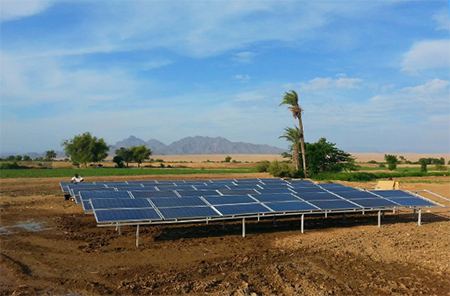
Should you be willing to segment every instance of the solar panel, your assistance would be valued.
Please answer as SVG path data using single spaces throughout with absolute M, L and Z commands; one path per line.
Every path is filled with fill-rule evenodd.
M 115 185 L 128 184 L 124 181 L 120 181 L 122 182 L 96 182 L 96 184 L 100 184 L 104 185 L 108 187 L 111 187 Z
M 325 191 L 321 188 L 316 186 L 312 187 L 295 187 L 291 189 L 298 193 L 316 192 L 323 192 Z
M 203 200 L 198 197 L 188 197 L 184 198 L 150 198 L 150 199 L 156 207 L 160 208 L 167 207 L 177 207 L 198 206 L 205 206 L 207 205 Z
M 145 186 L 146 185 L 155 186 L 153 185 L 157 184 L 157 182 L 153 180 L 148 180 L 144 181 L 128 181 L 126 182 L 130 185 L 139 185 L 141 184 Z
M 326 192 L 303 192 L 305 193 L 301 193 L 295 194 L 298 196 L 303 199 L 308 201 L 315 200 L 338 200 L 342 199 L 338 197 L 333 194 Z
M 371 193 L 366 191 L 361 191 L 358 190 L 354 191 L 342 191 L 335 193 L 342 197 L 348 199 L 354 199 L 369 198 L 373 198 L 377 197 L 375 195 Z
M 396 203 L 400 204 L 400 206 L 436 206 L 436 205 L 432 203 L 421 198 L 415 197 L 402 197 L 398 198 L 390 198 L 388 199 Z
M 272 202 L 291 201 L 299 201 L 299 199 L 291 194 L 281 193 L 283 194 L 259 194 L 251 195 L 260 202 Z
M 79 196 L 81 191 L 86 192 L 112 192 L 116 191 L 115 188 L 109 188 L 103 187 L 105 188 L 95 188 L 91 189 L 87 188 L 77 189 L 79 188 L 71 189 L 71 194 L 77 196 L 78 194 Z
M 164 185 L 165 186 L 156 185 L 156 188 L 160 190 L 160 191 L 175 190 L 196 190 L 190 185 L 181 185 L 183 186 L 167 185 L 168 186 Z
M 182 197 L 199 196 L 207 196 L 218 195 L 218 192 L 214 190 L 200 190 L 190 191 L 180 190 L 176 190 L 178 194 Z
M 317 186 L 312 181 L 306 180 L 290 180 L 286 182 L 290 183 L 292 185 L 312 185 Z
M 131 198 L 130 194 L 126 191 L 93 191 L 87 192 L 81 191 L 80 194 L 82 200 L 94 199 L 103 198 Z
M 225 189 L 230 189 L 224 184 L 216 184 L 210 183 L 206 185 L 192 185 L 198 190 L 208 190 Z
M 265 205 L 272 209 L 275 212 L 283 212 L 300 211 L 304 211 L 317 210 L 317 208 L 305 202 L 298 201 L 295 201 L 291 202 L 281 202 L 269 203 L 265 203 Z
M 337 183 L 320 183 L 322 184 L 317 184 L 320 186 L 327 189 L 330 188 L 345 187 L 347 186 Z
M 251 189 L 242 190 L 224 189 L 220 189 L 218 190 L 221 194 L 226 195 L 238 195 L 253 194 L 258 193 Z
M 359 209 L 360 207 L 347 201 L 341 199 L 339 200 L 330 200 L 310 201 L 311 205 L 312 204 L 323 210 L 334 210 L 355 209 Z
M 89 200 L 86 200 L 82 201 L 82 204 L 84 211 L 91 211 L 93 210 L 91 204 Z
M 396 204 L 386 199 L 380 198 L 371 198 L 369 199 L 362 199 L 354 200 L 352 201 L 358 204 L 365 208 L 369 208 L 388 207 L 392 207 L 396 206 Z
M 331 192 L 336 192 L 336 193 L 340 192 L 351 191 L 359 191 L 358 189 L 344 186 L 340 186 L 338 187 L 334 187 L 324 188 L 327 190 Z
M 138 221 L 144 221 L 157 220 L 161 220 L 161 218 L 154 209 L 147 208 L 145 209 L 118 209 L 98 210 L 94 210 L 94 214 L 96 219 L 98 223 L 109 222 L 115 222 Z
M 413 197 L 415 196 L 402 190 L 377 190 L 372 192 L 375 194 L 384 197 L 388 198 L 395 197 Z
M 255 214 L 271 212 L 270 210 L 265 207 L 262 204 L 256 203 L 252 204 L 242 204 L 236 205 L 238 204 L 230 205 L 219 205 L 214 207 L 223 215 L 236 215 L 251 214 Z
M 152 206 L 148 200 L 146 199 L 91 199 L 92 208 L 96 210 L 101 209 L 110 209 L 131 208 L 152 208 Z
M 236 204 L 255 203 L 256 201 L 250 197 L 246 195 L 233 195 L 229 196 L 214 196 L 204 197 L 205 200 L 212 205 L 234 204 Z
M 140 191 L 131 191 L 132 196 L 135 198 L 151 198 L 156 197 L 165 198 L 174 197 L 178 197 L 178 195 L 173 191 L 151 191 L 144 190 Z
M 113 187 L 118 191 L 128 191 L 145 190 L 150 190 L 157 191 L 156 188 L 152 187 L 143 187 L 133 186 L 127 185 L 129 186 L 119 187 Z
M 286 189 L 256 189 L 259 193 L 264 194 L 286 194 L 293 193 L 293 191 L 289 189 L 285 188 Z
M 164 219 L 177 219 L 194 218 L 217 217 L 221 216 L 220 215 L 210 207 L 185 207 L 181 208 L 165 208 L 159 209 L 160 213 L 163 215 Z

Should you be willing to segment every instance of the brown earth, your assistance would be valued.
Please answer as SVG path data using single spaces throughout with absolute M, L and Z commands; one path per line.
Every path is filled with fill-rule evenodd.
M 63 179 L 50 178 L 46 179 L 3 179 L 0 184 L 1 202 L 1 259 L 0 263 L 1 295 L 179 295 L 183 294 L 194 295 L 450 295 L 450 226 L 448 209 L 432 212 L 424 211 L 422 216 L 423 226 L 417 226 L 417 216 L 408 211 L 386 214 L 381 228 L 377 228 L 377 215 L 364 215 L 320 217 L 305 218 L 305 234 L 299 233 L 300 223 L 298 218 L 274 220 L 249 221 L 246 228 L 247 238 L 241 238 L 241 222 L 228 222 L 223 230 L 222 223 L 140 227 L 140 247 L 135 246 L 135 227 L 123 227 L 121 236 L 112 228 L 97 228 L 93 216 L 84 214 L 81 208 L 72 202 L 63 200 L 58 183 Z M 401 183 L 402 189 L 415 190 L 427 189 L 450 198 L 449 177 L 432 178 L 409 178 L 422 183 Z M 227 175 L 221 178 L 237 178 L 268 177 L 263 174 Z M 199 179 L 205 176 L 158 176 L 158 179 Z M 95 180 L 150 179 L 146 177 L 102 177 Z M 352 186 L 373 187 L 374 183 L 345 183 Z

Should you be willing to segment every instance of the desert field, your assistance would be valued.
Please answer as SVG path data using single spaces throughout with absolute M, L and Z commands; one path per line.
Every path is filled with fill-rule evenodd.
M 242 295 L 450 295 L 450 214 L 448 208 L 434 212 L 424 211 L 422 217 L 423 226 L 417 226 L 417 215 L 409 211 L 385 214 L 381 229 L 377 227 L 377 216 L 373 214 L 320 217 L 306 217 L 305 222 L 305 234 L 300 234 L 300 218 L 254 221 L 248 221 L 246 238 L 241 237 L 241 222 L 227 222 L 224 230 L 221 223 L 160 226 L 146 226 L 140 228 L 140 247 L 135 246 L 136 227 L 122 227 L 122 236 L 113 228 L 98 228 L 93 216 L 84 214 L 83 208 L 63 199 L 58 182 L 68 180 L 56 178 L 1 179 L 1 214 L 0 219 L 1 259 L 0 263 L 1 295 Z M 401 189 L 416 190 L 427 189 L 450 198 L 450 177 L 401 178 Z M 167 176 L 149 177 L 92 177 L 92 181 L 109 181 L 155 179 L 173 180 L 182 179 L 204 179 L 205 175 Z M 269 177 L 266 173 L 216 176 L 214 178 L 244 178 Z M 350 186 L 369 187 L 376 183 L 343 183 Z

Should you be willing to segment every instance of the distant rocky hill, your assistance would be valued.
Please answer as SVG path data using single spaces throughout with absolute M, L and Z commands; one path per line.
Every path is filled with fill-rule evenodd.
M 221 137 L 214 137 L 216 138 L 199 136 L 191 137 L 187 137 L 167 145 L 157 140 L 153 139 L 146 142 L 145 141 L 134 136 L 130 136 L 129 138 L 122 140 L 111 146 L 110 154 L 121 147 L 128 148 L 132 146 L 136 146 L 145 145 L 151 149 L 153 155 L 177 155 L 208 154 L 279 154 L 285 151 L 285 150 L 267 145 L 262 145 L 240 142 L 233 142 Z

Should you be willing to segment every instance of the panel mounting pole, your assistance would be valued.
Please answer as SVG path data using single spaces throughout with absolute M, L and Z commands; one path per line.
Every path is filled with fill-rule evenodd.
M 304 214 L 302 214 L 301 217 L 301 233 L 304 233 Z
M 242 221 L 242 237 L 245 237 L 245 218 L 243 218 Z
M 140 246 L 139 245 L 139 225 L 138 223 L 136 230 L 136 247 Z
M 325 209 L 325 218 L 327 218 L 327 213 L 328 213 Z
M 222 220 L 222 228 L 225 229 L 225 220 L 226 219 Z
M 421 220 L 422 213 L 422 209 L 419 209 L 418 216 L 418 226 L 421 226 L 422 225 Z
M 381 211 L 378 211 L 378 226 L 380 229 L 381 225 Z

